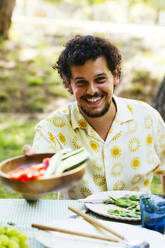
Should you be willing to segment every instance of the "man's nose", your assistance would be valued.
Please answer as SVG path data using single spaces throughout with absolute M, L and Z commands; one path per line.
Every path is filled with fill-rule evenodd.
M 90 82 L 87 89 L 87 94 L 93 95 L 97 92 L 97 88 L 95 84 L 96 83 Z

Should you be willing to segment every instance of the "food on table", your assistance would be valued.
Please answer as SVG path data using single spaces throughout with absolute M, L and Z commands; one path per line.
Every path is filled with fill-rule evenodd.
M 140 199 L 140 196 L 138 195 L 132 195 L 128 197 L 130 198 L 129 199 L 133 201 L 138 201 L 139 203 Z
M 33 165 L 29 167 L 23 167 L 13 170 L 15 171 L 10 171 L 8 174 L 11 179 L 16 180 L 23 182 L 28 182 L 29 180 L 33 180 L 38 178 L 44 175 L 44 171 L 46 167 L 45 166 L 45 161 L 48 161 L 47 157 L 46 160 L 44 159 L 42 164 L 34 165 Z
M 27 237 L 24 233 L 17 230 L 13 228 L 10 228 L 6 226 L 2 226 L 4 227 L 0 227 L 0 247 L 3 248 L 27 248 L 29 247 L 27 243 Z
M 56 176 L 62 174 L 62 173 L 70 170 L 75 168 L 85 162 L 89 159 L 89 155 L 87 151 L 83 148 L 81 148 L 66 154 L 62 157 L 61 161 L 57 165 L 55 173 Z
M 81 148 L 73 151 L 69 149 L 70 150 L 67 150 L 65 149 L 58 152 L 50 159 L 48 168 L 45 171 L 43 177 L 46 178 L 53 175 L 58 176 L 65 172 L 77 167 L 88 160 L 89 156 L 88 152 L 83 148 Z
M 137 195 L 132 195 L 128 197 L 113 198 L 115 197 L 110 196 L 110 199 L 104 201 L 104 204 L 112 204 L 118 207 L 120 207 L 120 209 L 110 209 L 108 210 L 108 214 L 116 216 L 125 217 L 135 218 L 139 218 L 141 216 L 140 205 L 140 197 Z
M 116 209 L 114 210 L 108 210 L 108 213 L 111 215 L 122 217 L 137 218 L 139 218 L 140 214 L 141 216 L 140 211 L 137 211 L 137 213 L 135 209 L 135 211 L 131 211 L 126 209 Z
M 58 176 L 65 172 L 77 167 L 88 160 L 89 156 L 88 152 L 83 148 L 78 149 L 73 151 L 69 149 L 64 149 L 58 152 L 53 156 L 51 158 L 47 158 L 43 159 L 42 163 L 37 165 L 33 165 L 28 167 L 21 167 L 9 172 L 8 174 L 11 179 L 23 182 L 27 182 L 30 180 L 34 180 L 42 177 L 43 178 L 47 178 L 53 176 Z

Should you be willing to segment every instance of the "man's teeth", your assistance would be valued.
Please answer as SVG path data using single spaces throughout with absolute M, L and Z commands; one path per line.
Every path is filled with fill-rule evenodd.
M 87 101 L 93 103 L 98 101 L 101 100 L 102 97 L 97 97 L 99 98 L 94 98 L 86 99 Z

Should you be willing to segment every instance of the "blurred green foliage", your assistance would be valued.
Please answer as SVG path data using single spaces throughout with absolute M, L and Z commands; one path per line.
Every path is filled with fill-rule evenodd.
M 46 106 L 57 97 L 69 97 L 70 95 L 64 87 L 61 79 L 56 71 L 52 69 L 51 62 L 43 55 L 32 58 L 28 54 L 29 58 L 24 57 L 21 55 L 21 62 L 20 59 L 20 53 L 17 51 L 21 50 L 19 43 L 16 43 L 17 49 L 15 50 L 9 50 L 7 44 L 3 46 L 3 48 L 0 47 L 0 61 L 2 57 L 5 62 L 1 69 L 0 82 L 0 112 L 25 113 L 32 113 L 43 112 Z M 54 62 L 57 58 L 58 54 L 53 54 L 52 59 L 53 57 Z M 15 61 L 10 69 L 11 64 L 10 60 Z M 26 50 L 26 48 L 23 49 Z
M 22 148 L 24 144 L 31 144 L 34 134 L 34 127 L 36 123 L 35 121 L 31 121 L 24 119 L 20 118 L 20 116 L 17 117 L 17 115 L 12 117 L 9 115 L 0 114 L 0 161 L 11 157 L 20 155 L 22 152 Z
M 22 149 L 24 144 L 31 144 L 33 139 L 34 133 L 34 128 L 36 124 L 36 121 L 28 119 L 28 116 L 23 118 L 20 118 L 20 116 L 12 116 L 8 115 L 0 114 L 0 162 L 9 158 L 17 156 L 22 155 Z M 5 188 L 1 181 L 0 182 L 0 198 L 19 198 L 23 197 L 19 194 L 9 190 L 9 189 Z M 55 199 L 57 198 L 57 194 L 55 193 L 51 193 L 41 198 L 44 199 Z
M 42 85 L 42 83 L 43 83 L 41 78 L 34 76 L 30 76 L 25 79 L 25 80 L 27 84 L 33 86 Z

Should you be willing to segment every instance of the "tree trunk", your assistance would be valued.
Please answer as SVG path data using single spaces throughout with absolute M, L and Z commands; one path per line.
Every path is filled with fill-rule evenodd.
M 16 0 L 0 0 L 0 36 L 4 39 L 8 39 L 8 34 L 11 23 L 11 19 L 12 15 L 16 2 Z
M 164 78 L 160 85 L 159 89 L 153 102 L 153 107 L 158 110 L 165 122 L 165 76 Z

